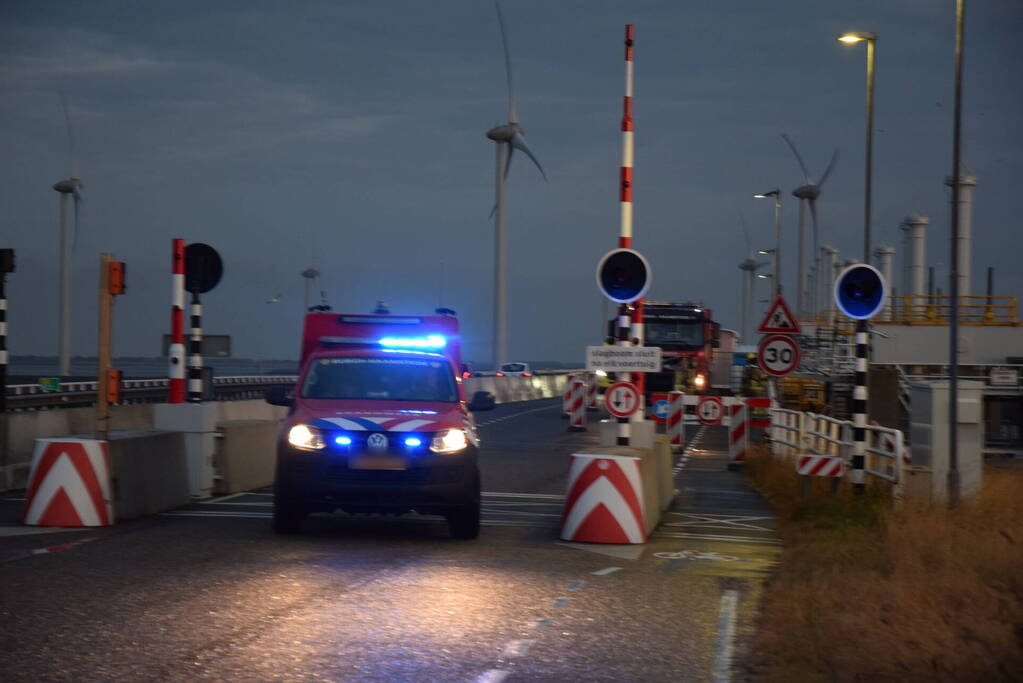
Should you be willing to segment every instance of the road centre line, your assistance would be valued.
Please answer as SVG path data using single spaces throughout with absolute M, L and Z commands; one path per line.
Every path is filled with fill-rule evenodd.
M 545 410 L 550 410 L 554 408 L 559 407 L 557 403 L 553 403 L 549 405 L 520 412 L 498 418 L 477 424 L 477 427 L 481 427 L 532 413 Z
M 621 570 L 623 568 L 613 566 L 598 570 L 590 573 L 593 575 L 601 576 L 610 574 Z

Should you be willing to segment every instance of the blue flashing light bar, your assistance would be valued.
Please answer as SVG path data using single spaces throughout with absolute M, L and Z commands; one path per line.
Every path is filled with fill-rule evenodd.
M 422 439 L 415 437 L 409 437 L 405 439 L 405 445 L 409 447 L 418 447 L 422 445 Z
M 378 343 L 382 346 L 394 348 L 433 349 L 440 349 L 446 346 L 447 341 L 443 336 L 434 334 L 423 337 L 408 338 L 390 337 L 385 337 L 380 339 Z
M 337 436 L 334 440 L 337 445 L 346 446 L 351 445 L 352 441 L 351 437 L 345 436 Z

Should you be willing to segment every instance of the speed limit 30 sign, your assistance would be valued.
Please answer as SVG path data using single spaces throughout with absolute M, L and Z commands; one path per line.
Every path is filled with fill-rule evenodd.
M 758 365 L 767 373 L 774 376 L 784 376 L 794 371 L 799 366 L 801 358 L 800 347 L 793 337 L 782 335 L 770 335 L 763 338 L 758 349 Z

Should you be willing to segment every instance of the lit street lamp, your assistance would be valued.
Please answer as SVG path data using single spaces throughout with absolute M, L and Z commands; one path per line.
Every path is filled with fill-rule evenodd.
M 781 295 L 781 262 L 780 258 L 781 252 L 781 211 L 780 190 L 777 188 L 769 192 L 754 194 L 754 198 L 763 198 L 774 197 L 775 202 L 775 223 L 776 245 L 773 251 L 774 256 L 773 275 L 775 282 L 775 291 L 776 295 Z M 767 253 L 764 250 L 759 253 Z

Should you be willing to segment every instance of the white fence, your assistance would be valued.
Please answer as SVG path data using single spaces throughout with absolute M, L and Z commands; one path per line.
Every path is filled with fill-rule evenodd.
M 842 457 L 848 469 L 850 464 L 853 446 L 853 422 L 842 421 L 826 416 L 772 407 L 772 425 L 770 429 L 772 453 L 795 461 L 796 455 L 828 455 Z M 873 425 L 865 427 L 865 471 L 870 475 L 889 482 L 897 488 L 903 484 L 903 467 L 907 459 L 903 433 L 898 430 Z

